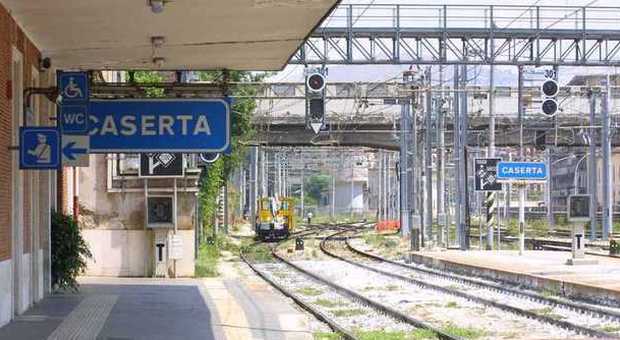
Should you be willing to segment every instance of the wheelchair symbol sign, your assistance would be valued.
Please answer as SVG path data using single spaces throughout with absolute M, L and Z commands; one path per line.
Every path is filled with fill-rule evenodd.
M 89 97 L 89 91 L 88 76 L 86 72 L 59 72 L 58 77 L 58 86 L 62 99 L 62 103 L 79 102 L 88 101 Z

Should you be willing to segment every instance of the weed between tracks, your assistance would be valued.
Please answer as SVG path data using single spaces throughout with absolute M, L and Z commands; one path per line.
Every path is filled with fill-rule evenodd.
M 366 314 L 366 311 L 365 311 L 361 309 L 356 309 L 350 308 L 352 309 L 342 309 L 332 310 L 330 311 L 334 316 L 339 317 L 348 317 L 361 315 Z
M 314 340 L 338 340 L 342 339 L 341 335 L 337 333 L 333 332 L 315 332 L 313 336 Z
M 297 292 L 303 295 L 310 296 L 317 296 L 322 294 L 324 293 L 320 290 L 312 287 L 305 287 L 298 289 Z
M 385 331 L 381 330 L 375 331 L 359 331 L 355 334 L 362 340 L 413 340 L 434 339 L 438 339 L 432 331 L 424 329 L 417 329 L 411 332 L 395 331 Z
M 379 251 L 381 255 L 390 258 L 399 258 L 403 256 L 407 251 L 409 247 L 408 240 L 402 239 L 397 235 L 391 234 L 383 234 L 372 231 L 362 235 L 363 241 L 369 246 L 375 250 Z
M 451 323 L 448 323 L 441 329 L 446 333 L 467 339 L 477 339 L 486 335 L 486 330 L 470 327 L 461 327 Z
M 610 333 L 615 333 L 620 331 L 620 326 L 612 325 L 606 325 L 604 326 L 603 326 L 599 329 L 602 331 Z
M 529 311 L 542 316 L 549 317 L 556 320 L 560 320 L 564 318 L 564 317 L 555 313 L 553 313 L 553 308 L 549 307 L 545 307 L 543 308 L 537 309 L 533 309 L 529 310 Z
M 247 245 L 242 247 L 241 250 L 246 256 L 249 260 L 255 263 L 273 262 L 273 258 L 271 254 L 271 250 L 266 244 L 261 243 L 253 245 Z
M 400 244 L 397 240 L 391 237 L 385 235 L 377 234 L 371 233 L 373 234 L 365 234 L 363 237 L 366 243 L 376 248 L 395 248 Z
M 334 301 L 326 299 L 322 299 L 320 298 L 316 300 L 315 299 L 314 303 L 321 306 L 328 308 L 331 308 L 341 306 L 345 304 L 341 301 Z
M 451 302 L 446 303 L 445 307 L 450 308 L 458 308 L 458 306 L 457 302 L 453 301 L 449 301 Z

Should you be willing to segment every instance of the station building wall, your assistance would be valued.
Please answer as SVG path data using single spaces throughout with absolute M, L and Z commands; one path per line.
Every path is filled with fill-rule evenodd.
M 0 3 L 0 117 L 0 217 L 0 326 L 6 324 L 14 317 L 22 313 L 51 290 L 50 261 L 50 209 L 55 208 L 56 171 L 19 171 L 19 155 L 15 147 L 19 144 L 19 127 L 27 123 L 31 125 L 55 125 L 49 118 L 55 114 L 55 106 L 42 97 L 34 95 L 31 100 L 32 107 L 31 114 L 23 118 L 24 88 L 55 85 L 55 70 L 39 70 L 39 63 L 42 54 L 25 32 Z
M 146 227 L 144 180 L 136 175 L 120 176 L 113 174 L 117 165 L 112 159 L 115 155 L 90 155 L 90 167 L 80 168 L 78 179 L 78 185 L 80 212 L 79 219 L 83 235 L 91 250 L 93 258 L 87 262 L 86 275 L 97 276 L 130 277 L 146 277 L 153 276 L 155 271 L 155 231 Z M 177 197 L 177 232 L 183 240 L 183 258 L 176 261 L 176 277 L 189 277 L 194 275 L 196 193 L 186 188 L 180 179 Z M 172 195 L 172 179 L 149 179 L 150 195 Z M 168 261 L 168 273 L 173 274 L 172 261 Z M 166 230 L 170 235 L 173 230 Z

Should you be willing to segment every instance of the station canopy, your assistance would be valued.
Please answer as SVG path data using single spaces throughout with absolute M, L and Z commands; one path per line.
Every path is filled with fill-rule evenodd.
M 44 57 L 50 57 L 54 66 L 63 69 L 86 69 L 91 70 L 114 69 L 188 69 L 280 70 L 309 34 L 339 1 L 335 0 L 164 0 L 163 12 L 153 13 L 150 0 L 0 0 L 30 38 L 41 50 Z M 164 37 L 160 48 L 154 46 L 152 37 Z M 164 58 L 158 63 L 154 63 L 154 58 Z

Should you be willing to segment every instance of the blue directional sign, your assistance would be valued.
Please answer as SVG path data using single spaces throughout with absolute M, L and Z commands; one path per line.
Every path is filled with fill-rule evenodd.
M 149 152 L 222 152 L 228 149 L 230 142 L 230 106 L 228 101 L 224 99 L 206 99 L 202 100 L 105 100 L 89 101 L 89 119 L 90 149 L 91 153 L 124 152 L 130 153 Z
M 79 155 L 86 154 L 87 154 L 89 149 L 76 146 L 76 142 L 69 142 L 68 144 L 63 147 L 62 152 L 64 157 L 66 157 L 71 160 L 75 160 Z
M 57 128 L 43 127 L 22 127 L 20 130 L 20 169 L 57 169 L 60 164 L 60 134 Z
M 61 130 L 63 134 L 88 134 L 88 108 L 86 104 L 81 105 L 60 105 L 60 124 Z
M 89 97 L 89 87 L 88 74 L 85 72 L 64 72 L 58 71 L 57 77 L 58 89 L 62 98 L 62 103 L 65 104 L 88 101 Z
M 497 179 L 505 181 L 536 181 L 545 180 L 547 177 L 547 170 L 545 162 L 499 162 L 497 166 Z
M 62 150 L 63 157 L 65 157 L 69 160 L 76 160 L 78 156 L 88 154 L 88 148 L 79 146 L 76 141 L 71 141 L 67 143 L 65 144 L 67 145 L 63 145 Z

